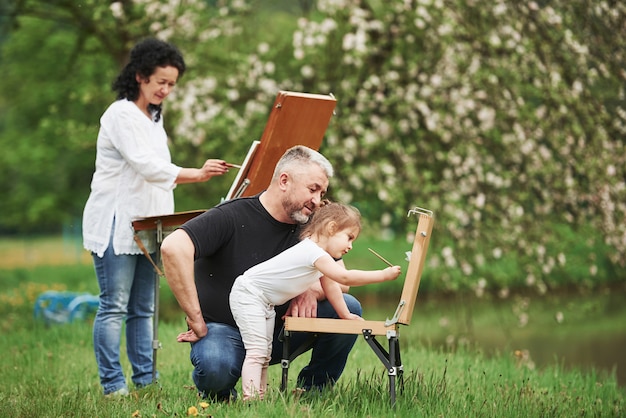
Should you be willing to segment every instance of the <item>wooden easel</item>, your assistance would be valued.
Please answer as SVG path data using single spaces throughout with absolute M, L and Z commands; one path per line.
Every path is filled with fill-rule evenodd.
M 137 244 L 153 266 L 155 270 L 155 286 L 154 301 L 155 311 L 153 321 L 153 338 L 152 342 L 153 354 L 153 361 L 152 382 L 156 382 L 157 364 L 157 350 L 162 347 L 158 339 L 159 305 L 159 296 L 160 278 L 165 276 L 159 266 L 161 265 L 160 254 L 160 247 L 167 230 L 180 225 L 193 218 L 205 212 L 205 210 L 192 211 L 180 212 L 168 215 L 155 216 L 136 219 L 132 221 L 132 227 L 134 231 L 134 239 Z M 156 261 L 152 258 L 141 241 L 138 235 L 139 231 L 154 231 L 156 238 Z
M 253 142 L 246 158 L 225 199 L 229 200 L 237 197 L 252 196 L 264 190 L 270 183 L 275 165 L 286 150 L 296 145 L 304 145 L 318 151 L 336 106 L 336 99 L 331 95 L 325 95 L 280 91 L 276 98 L 263 133 L 261 139 Z
M 285 317 L 284 329 L 281 390 L 285 391 L 288 383 L 288 371 L 290 363 L 300 352 L 290 354 L 289 339 L 292 332 L 351 334 L 362 335 L 386 368 L 389 379 L 389 389 L 391 406 L 395 406 L 396 394 L 396 376 L 403 385 L 403 371 L 400 353 L 399 339 L 399 331 L 400 325 L 409 325 L 413 312 L 434 222 L 433 213 L 427 209 L 415 208 L 409 212 L 409 216 L 417 215 L 419 219 L 403 288 L 397 308 L 392 318 L 385 321 L 377 321 L 367 320 L 363 321 L 320 318 Z M 376 336 L 386 336 L 389 346 L 389 352 L 376 340 Z

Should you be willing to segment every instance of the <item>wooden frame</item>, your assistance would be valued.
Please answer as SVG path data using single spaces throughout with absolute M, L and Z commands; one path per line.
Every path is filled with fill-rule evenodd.
M 334 111 L 336 104 L 336 99 L 331 95 L 326 95 L 281 91 L 277 95 L 260 141 L 254 141 L 242 166 L 225 199 L 229 200 L 237 197 L 252 196 L 264 190 L 270 183 L 275 165 L 286 150 L 296 145 L 304 145 L 317 151 L 320 147 Z
M 399 337 L 399 331 L 400 325 L 409 325 L 413 312 L 434 222 L 433 212 L 419 207 L 409 211 L 409 215 L 418 215 L 419 219 L 403 288 L 398 306 L 393 317 L 384 321 L 376 321 L 368 320 L 364 321 L 316 318 L 286 317 L 284 326 L 283 357 L 281 361 L 282 373 L 281 390 L 285 391 L 288 383 L 288 372 L 290 361 L 302 352 L 290 353 L 289 339 L 292 332 L 352 334 L 362 335 L 386 368 L 389 376 L 389 389 L 391 406 L 395 405 L 396 393 L 396 376 L 403 385 L 403 370 L 400 356 Z M 389 346 L 389 352 L 376 340 L 376 336 L 386 336 Z

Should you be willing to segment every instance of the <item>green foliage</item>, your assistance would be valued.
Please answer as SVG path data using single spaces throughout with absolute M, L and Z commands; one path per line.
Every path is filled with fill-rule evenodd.
M 400 2 L 387 6 L 373 2 L 355 2 L 359 7 L 340 7 L 354 2 L 324 2 L 325 19 L 302 25 L 294 38 L 303 40 L 294 47 L 303 54 L 302 65 L 312 67 L 321 87 L 326 83 L 339 99 L 340 114 L 331 126 L 324 151 L 333 160 L 342 161 L 334 193 L 342 200 L 364 202 L 368 219 L 380 219 L 381 224 L 395 229 L 404 224 L 403 213 L 415 203 L 435 211 L 446 246 L 436 246 L 435 258 L 441 258 L 453 277 L 491 268 L 493 254 L 514 254 L 509 273 L 550 281 L 553 268 L 546 268 L 546 258 L 571 260 L 571 245 L 561 254 L 555 245 L 561 237 L 553 229 L 567 222 L 575 229 L 600 232 L 612 248 L 607 253 L 623 275 L 624 190 L 623 112 L 605 107 L 605 85 L 613 85 L 623 98 L 619 62 L 623 62 L 623 53 L 610 54 L 607 44 L 623 51 L 622 40 L 609 40 L 609 33 L 623 30 L 624 7 L 588 9 L 580 3 L 560 2 L 544 8 L 534 3 L 497 2 Z M 318 64 L 319 48 L 306 40 L 321 38 L 338 48 L 333 65 Z M 592 33 L 607 43 L 597 50 L 586 39 Z M 491 271 L 490 283 L 497 285 L 499 272 Z M 339 61 L 343 77 L 334 78 Z M 601 24 L 604 14 L 613 16 Z M 337 47 L 338 34 L 343 47 Z
M 72 49 L 73 38 L 63 31 L 59 31 L 56 23 L 25 18 L 20 21 L 21 30 L 14 33 L 2 49 L 2 60 L 10 63 L 0 85 L 3 97 L 9 98 L 3 106 L 0 145 L 4 151 L 0 157 L 1 186 L 3 191 L 2 208 L 4 214 L 0 228 L 15 232 L 51 231 L 80 214 L 87 197 L 95 153 L 95 138 L 99 121 L 94 117 L 112 98 L 109 87 L 112 67 L 102 55 L 85 52 L 78 64 L 67 51 Z M 52 65 L 41 65 L 45 61 Z
M 583 286 L 624 279 L 626 252 L 626 225 L 624 69 L 626 7 L 620 2 L 555 1 L 551 2 L 416 0 L 394 2 L 351 0 L 300 2 L 301 12 L 260 1 L 129 1 L 80 7 L 73 2 L 19 1 L 16 24 L 1 48 L 6 77 L 0 81 L 0 144 L 7 152 L 0 157 L 3 217 L 0 230 L 52 229 L 58 220 L 79 215 L 88 190 L 97 119 L 111 99 L 105 90 L 133 42 L 149 33 L 173 41 L 184 51 L 190 69 L 165 107 L 174 160 L 181 165 L 198 166 L 204 158 L 219 157 L 238 163 L 261 132 L 278 89 L 334 94 L 338 100 L 336 116 L 332 119 L 322 150 L 337 167 L 330 197 L 358 205 L 369 224 L 402 237 L 415 227 L 404 215 L 414 204 L 435 211 L 437 223 L 429 257 L 433 274 L 448 290 L 506 291 L 511 282 L 548 290 L 573 277 Z M 176 190 L 179 210 L 210 207 L 226 194 L 232 176 L 200 185 L 187 185 Z
M 535 268 L 525 265 L 523 255 L 516 252 L 505 252 L 502 248 L 478 247 L 480 255 L 475 257 L 475 267 L 465 264 L 457 264 L 455 253 L 457 246 L 455 240 L 439 227 L 435 227 L 420 286 L 420 293 L 440 295 L 444 294 L 471 293 L 480 298 L 494 297 L 506 299 L 516 294 L 525 293 L 539 295 L 573 289 L 581 292 L 602 289 L 623 283 L 623 278 L 608 258 L 609 248 L 601 241 L 592 227 L 587 225 L 574 230 L 569 224 L 555 222 L 551 223 L 552 230 L 545 246 L 538 244 L 533 246 L 533 256 L 539 260 L 542 276 L 534 275 Z M 373 269 L 384 267 L 380 261 L 369 253 L 368 247 L 373 249 L 391 262 L 400 265 L 405 273 L 408 265 L 407 254 L 411 249 L 413 235 L 401 236 L 375 233 L 371 228 L 365 230 L 355 243 L 351 252 L 343 258 L 348 268 Z M 397 281 L 370 285 L 365 288 L 354 288 L 353 292 L 360 295 L 374 291 L 378 294 L 397 294 L 403 286 L 403 279 Z M 434 252 L 433 248 L 441 248 L 441 253 Z

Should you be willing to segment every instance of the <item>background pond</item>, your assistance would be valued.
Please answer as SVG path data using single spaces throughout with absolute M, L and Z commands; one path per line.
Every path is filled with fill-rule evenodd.
M 434 347 L 456 347 L 463 345 L 478 348 L 486 354 L 510 354 L 529 367 L 541 368 L 547 365 L 559 364 L 566 368 L 576 367 L 586 371 L 596 370 L 601 373 L 615 373 L 619 385 L 626 388 L 626 318 L 625 289 L 621 288 L 596 293 L 540 296 L 517 296 L 505 300 L 459 296 L 442 299 L 419 294 L 411 325 L 405 331 L 417 334 L 420 341 Z M 365 310 L 364 317 L 371 319 L 382 319 L 393 316 L 397 300 L 386 299 L 382 300 L 374 295 L 359 294 Z

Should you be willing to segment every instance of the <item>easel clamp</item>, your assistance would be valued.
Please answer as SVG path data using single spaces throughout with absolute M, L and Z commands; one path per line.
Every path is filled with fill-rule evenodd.
M 385 321 L 385 326 L 387 327 L 392 325 L 398 323 L 398 322 L 400 315 L 406 304 L 406 300 L 401 300 L 398 305 L 394 314 L 392 318 Z

